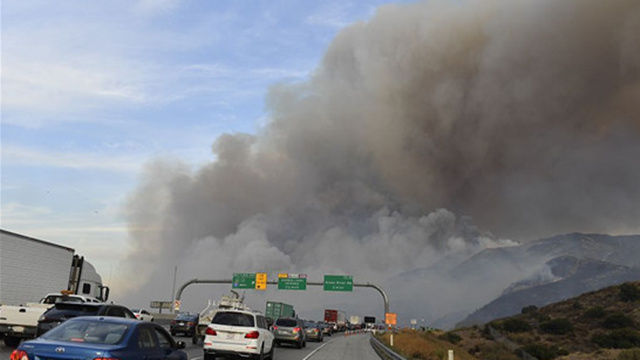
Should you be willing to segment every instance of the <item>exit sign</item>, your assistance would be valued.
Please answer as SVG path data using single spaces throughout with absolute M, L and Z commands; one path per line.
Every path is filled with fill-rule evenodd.
M 278 283 L 278 290 L 306 290 L 307 284 L 307 278 L 306 274 L 279 274 Z
M 340 291 L 349 292 L 353 291 L 353 276 L 349 275 L 324 275 L 324 291 Z
M 256 273 L 233 273 L 232 288 L 239 289 L 256 289 Z

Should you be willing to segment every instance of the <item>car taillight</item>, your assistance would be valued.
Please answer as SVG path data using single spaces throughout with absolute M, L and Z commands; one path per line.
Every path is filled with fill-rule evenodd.
M 193 322 L 189 322 L 188 321 L 187 326 L 193 326 L 196 324 Z
M 215 330 L 211 328 L 207 327 L 206 331 L 205 332 L 206 335 L 217 336 L 217 334 Z
M 259 332 L 257 331 L 253 331 L 248 333 L 245 335 L 245 338 L 251 339 L 255 339 L 259 338 Z
M 272 330 L 278 330 L 278 327 L 274 325 L 273 327 L 272 325 Z
M 173 319 L 171 322 L 171 325 L 175 325 L 176 323 L 175 319 L 174 321 Z
M 301 331 L 301 328 L 300 327 L 296 327 L 293 329 L 293 333 L 297 333 Z
M 29 358 L 26 352 L 22 350 L 17 350 L 17 349 L 13 351 L 10 356 L 10 360 L 29 360 Z

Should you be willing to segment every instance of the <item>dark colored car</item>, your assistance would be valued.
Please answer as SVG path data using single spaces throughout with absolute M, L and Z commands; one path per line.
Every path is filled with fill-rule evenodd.
M 165 360 L 188 360 L 186 352 L 180 350 L 186 347 L 185 343 L 181 341 L 175 342 L 168 332 L 158 324 L 127 318 L 83 316 L 66 321 L 37 339 L 24 342 L 11 354 L 10 360 L 35 359 L 52 359 L 61 360 L 92 359 L 96 358 L 105 359 L 134 360 L 144 359 Z
M 119 317 L 133 319 L 137 319 L 131 310 L 124 306 L 112 304 L 100 303 L 85 303 L 59 302 L 49 309 L 39 318 L 36 331 L 36 336 L 40 336 L 69 319 L 81 316 L 102 316 Z
M 193 336 L 197 327 L 199 318 L 199 315 L 181 314 L 183 315 L 178 315 L 171 321 L 170 326 L 170 331 L 171 335 L 175 336 L 176 334 L 181 333 L 187 336 Z
M 285 317 L 276 319 L 272 327 L 272 331 L 275 337 L 275 342 L 277 346 L 279 346 L 284 343 L 294 344 L 298 348 L 306 347 L 306 335 L 304 322 L 301 319 Z

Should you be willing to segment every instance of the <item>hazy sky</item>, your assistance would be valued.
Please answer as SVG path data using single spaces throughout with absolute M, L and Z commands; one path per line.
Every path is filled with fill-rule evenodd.
M 335 34 L 346 25 L 371 17 L 377 5 L 386 1 L 333 1 L 311 2 L 289 1 L 183 1 L 179 0 L 67 1 L 8 0 L 2 2 L 2 205 L 1 226 L 5 229 L 72 247 L 96 264 L 106 278 L 112 265 L 128 251 L 126 227 L 122 213 L 123 202 L 136 186 L 145 163 L 157 157 L 175 157 L 194 167 L 214 159 L 210 146 L 221 133 L 253 132 L 266 122 L 265 95 L 270 84 L 304 81 L 312 73 Z

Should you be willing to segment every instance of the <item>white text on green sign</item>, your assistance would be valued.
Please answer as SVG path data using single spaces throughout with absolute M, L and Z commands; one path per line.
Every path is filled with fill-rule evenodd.
M 233 273 L 232 288 L 243 289 L 255 289 L 256 285 L 256 273 Z
M 353 276 L 349 275 L 324 275 L 324 291 L 353 291 Z

